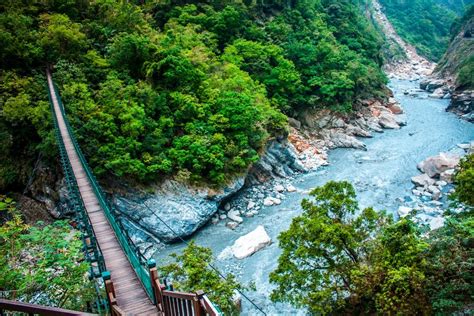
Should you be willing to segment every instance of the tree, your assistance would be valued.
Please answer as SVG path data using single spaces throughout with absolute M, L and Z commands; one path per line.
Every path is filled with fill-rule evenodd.
M 455 175 L 454 179 L 456 186 L 454 196 L 461 202 L 465 203 L 470 206 L 474 206 L 474 154 L 470 154 L 463 158 L 460 163 L 459 168 Z
M 180 291 L 193 292 L 200 290 L 205 290 L 211 301 L 217 305 L 227 315 L 232 315 L 237 314 L 237 307 L 232 299 L 237 289 L 241 289 L 241 286 L 237 282 L 234 275 L 230 274 L 226 275 L 226 280 L 223 280 L 215 270 L 211 269 L 208 265 L 212 260 L 212 251 L 208 248 L 197 246 L 194 241 L 191 241 L 186 249 L 184 249 L 181 255 L 175 254 L 170 255 L 176 261 L 159 269 L 164 277 L 172 282 L 175 289 Z
M 38 41 L 44 52 L 47 61 L 53 63 L 59 60 L 59 58 L 73 58 L 79 56 L 86 46 L 86 35 L 81 32 L 81 25 L 77 23 L 72 22 L 67 15 L 59 14 L 42 14 L 40 17 L 40 25 Z
M 432 304 L 433 310 L 436 315 L 444 315 L 461 313 L 473 302 L 474 292 L 474 276 L 472 272 L 474 268 L 474 263 L 472 259 L 474 258 L 474 220 L 469 213 L 461 213 L 446 220 L 446 224 L 441 228 L 431 233 L 429 239 L 430 247 L 429 252 L 426 256 L 429 268 L 426 273 L 427 281 L 427 292 L 430 298 Z
M 86 303 L 94 300 L 94 290 L 91 283 L 86 276 L 89 266 L 83 259 L 82 244 L 77 231 L 72 231 L 67 221 L 57 221 L 50 225 L 39 223 L 35 226 L 29 226 L 23 223 L 21 216 L 15 207 L 14 201 L 8 197 L 0 195 L 0 216 L 7 219 L 0 227 L 0 285 L 0 289 L 8 294 L 9 298 L 37 304 L 80 310 L 86 310 Z
M 370 208 L 359 210 L 354 189 L 349 182 L 330 182 L 321 187 L 314 189 L 310 194 L 313 200 L 304 199 L 302 203 L 303 214 L 293 219 L 289 229 L 279 235 L 280 246 L 283 251 L 278 260 L 278 268 L 270 274 L 270 281 L 278 286 L 270 295 L 273 301 L 286 301 L 298 306 L 307 308 L 311 313 L 320 314 L 427 314 L 431 310 L 424 290 L 425 282 L 425 262 L 422 257 L 427 245 L 420 237 L 421 233 L 417 226 L 408 218 L 393 224 L 391 218 Z

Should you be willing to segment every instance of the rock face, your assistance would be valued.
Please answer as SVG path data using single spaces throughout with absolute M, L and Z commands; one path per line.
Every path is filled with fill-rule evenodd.
M 430 177 L 434 177 L 438 176 L 443 172 L 450 169 L 454 169 L 459 163 L 461 157 L 451 154 L 441 153 L 436 156 L 430 157 L 418 164 L 418 168 L 425 173 Z
M 298 172 L 303 172 L 307 170 L 305 168 L 301 163 L 295 153 L 295 151 L 291 144 L 286 140 L 272 140 L 267 146 L 265 153 L 257 163 L 253 165 L 246 179 L 247 184 L 254 184 L 261 183 L 273 178 L 284 178 L 295 174 Z
M 468 90 L 464 91 L 457 91 L 453 92 L 450 105 L 448 106 L 447 111 L 453 112 L 459 115 L 463 118 L 471 122 L 474 122 L 474 90 Z
M 422 80 L 420 83 L 420 89 L 430 92 L 434 92 L 435 90 L 445 86 L 445 81 L 441 79 L 436 79 L 429 78 Z
M 470 63 L 469 59 L 474 55 L 474 42 L 472 38 L 472 30 L 474 29 L 474 17 L 466 20 L 459 30 L 459 33 L 453 37 L 446 52 L 435 69 L 435 75 L 439 77 L 446 78 L 451 81 L 452 90 L 451 99 L 451 103 L 446 110 L 456 113 L 470 122 L 474 122 L 474 92 L 471 78 L 471 83 L 461 80 L 459 75 L 461 71 L 472 74 L 473 70 L 468 68 Z M 466 36 L 466 34 L 471 34 L 470 36 Z
M 124 195 L 115 194 L 114 203 L 119 216 L 123 216 L 136 225 L 136 227 L 157 238 L 164 241 L 171 241 L 177 238 L 177 234 L 182 237 L 189 236 L 209 220 L 216 211 L 220 203 L 227 197 L 241 189 L 244 184 L 244 178 L 239 178 L 218 192 L 211 189 L 194 188 L 184 184 L 171 180 L 165 180 L 161 186 L 155 190 L 153 194 L 148 193 L 142 194 L 135 192 L 130 192 Z M 172 228 L 174 232 L 161 223 L 160 218 Z
M 253 231 L 237 239 L 231 247 L 232 253 L 235 258 L 239 259 L 243 259 L 250 256 L 265 247 L 271 243 L 271 239 L 266 232 L 264 227 L 260 225 Z
M 70 200 L 69 199 L 68 192 L 60 167 L 53 168 L 40 161 L 36 167 L 34 179 L 29 185 L 27 189 L 27 195 L 18 197 L 19 201 L 18 205 L 20 210 L 24 216 L 26 223 L 35 223 L 40 220 L 48 223 L 54 219 L 62 218 L 75 214 Z

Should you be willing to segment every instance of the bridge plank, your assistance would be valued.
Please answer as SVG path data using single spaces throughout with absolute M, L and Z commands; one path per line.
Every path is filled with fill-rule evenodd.
M 99 245 L 103 254 L 107 269 L 110 271 L 116 294 L 118 306 L 124 311 L 126 315 L 158 315 L 158 311 L 155 305 L 151 302 L 146 293 L 119 243 L 111 226 L 104 212 L 101 208 L 99 201 L 83 167 L 68 131 L 65 122 L 65 118 L 62 114 L 59 103 L 56 97 L 51 76 L 48 71 L 47 78 L 55 115 L 57 119 L 60 132 L 82 199 L 95 233 Z

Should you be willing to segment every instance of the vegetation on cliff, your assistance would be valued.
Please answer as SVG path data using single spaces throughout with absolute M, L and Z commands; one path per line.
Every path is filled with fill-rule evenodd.
M 471 37 L 474 37 L 474 5 L 469 7 L 464 15 L 454 21 L 451 27 L 451 41 L 446 52 L 435 70 L 440 76 L 447 76 L 455 78 L 456 88 L 461 90 L 474 89 L 474 42 Z
M 313 314 L 434 314 L 445 315 L 461 311 L 472 302 L 474 290 L 472 273 L 473 261 L 474 223 L 471 212 L 467 211 L 447 217 L 443 227 L 431 232 L 415 223 L 408 216 L 396 222 L 382 212 L 377 212 L 370 208 L 359 210 L 354 189 L 348 182 L 330 182 L 310 192 L 311 199 L 303 199 L 303 214 L 293 219 L 290 228 L 278 236 L 283 252 L 278 261 L 278 267 L 270 276 L 270 280 L 278 286 L 272 293 L 273 301 L 286 301 L 300 307 L 305 307 Z M 472 180 L 466 180 L 472 172 L 472 158 L 465 161 L 456 178 L 459 184 L 456 190 L 461 200 L 470 203 L 470 199 L 465 197 L 473 190 L 465 187 L 471 185 Z
M 468 4 L 474 3 L 472 0 L 464 1 L 440 0 L 412 0 L 408 1 L 400 0 L 380 0 L 385 13 L 395 28 L 398 34 L 406 41 L 415 47 L 420 54 L 434 61 L 438 61 L 445 52 L 449 42 L 450 36 L 450 28 L 452 24 L 458 16 L 463 14 Z
M 382 41 L 360 10 L 363 1 L 302 0 L 288 2 L 262 3 L 226 1 L 181 1 L 173 4 L 159 1 L 142 4 L 102 1 L 35 1 L 28 6 L 12 1 L 1 6 L 0 21 L 1 84 L 0 89 L 0 190 L 14 190 L 23 187 L 38 152 L 49 158 L 57 157 L 45 85 L 44 70 L 47 63 L 55 66 L 54 75 L 78 138 L 97 175 L 114 175 L 144 182 L 160 180 L 163 176 L 180 174 L 180 178 L 215 185 L 221 185 L 256 161 L 269 138 L 286 134 L 286 116 L 308 107 L 325 107 L 341 111 L 350 111 L 354 98 L 377 95 L 386 81 L 380 69 L 381 60 L 379 52 Z

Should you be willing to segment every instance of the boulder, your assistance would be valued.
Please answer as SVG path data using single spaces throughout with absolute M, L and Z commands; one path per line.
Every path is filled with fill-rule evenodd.
M 418 164 L 418 169 L 427 174 L 428 176 L 433 177 L 439 176 L 443 172 L 450 169 L 454 169 L 459 163 L 460 157 L 456 155 L 442 153 L 438 155 L 430 157 Z
M 365 122 L 368 128 L 373 131 L 380 133 L 384 132 L 380 124 L 378 119 L 374 117 L 369 117 L 371 118 L 367 118 Z
M 239 223 L 231 221 L 226 223 L 226 227 L 230 228 L 230 229 L 234 230 L 238 227 Z
M 286 178 L 296 174 L 297 173 L 306 171 L 306 169 L 297 156 L 295 147 L 285 139 L 286 140 L 273 140 L 268 143 L 264 154 L 257 163 L 253 164 L 246 179 L 246 183 L 250 185 L 257 185 L 268 180 L 276 178 Z
M 426 174 L 425 175 L 424 173 L 417 176 L 412 177 L 411 180 L 416 186 L 422 187 L 429 186 L 435 183 L 435 180 L 431 178 Z
M 299 129 L 301 128 L 301 122 L 293 118 L 289 117 L 288 118 L 288 122 L 290 126 L 294 128 Z
M 275 186 L 274 189 L 276 192 L 280 192 L 280 193 L 285 191 L 285 189 L 283 185 L 279 184 Z
M 474 90 L 463 90 L 459 91 L 456 91 L 452 93 L 450 105 L 448 106 L 446 110 L 455 113 L 459 115 L 463 118 L 471 122 L 474 122 Z
M 391 113 L 386 112 L 382 112 L 379 117 L 379 124 L 383 127 L 389 129 L 398 129 L 400 128 L 399 124 L 398 124 L 395 116 Z
M 271 239 L 267 233 L 264 227 L 260 225 L 253 231 L 245 235 L 238 238 L 231 247 L 232 253 L 236 259 L 243 259 L 250 256 L 270 244 L 271 244 Z
M 443 171 L 440 175 L 440 180 L 448 183 L 452 183 L 453 181 L 453 176 L 455 172 L 455 170 L 453 169 L 449 169 L 445 171 Z
M 243 220 L 241 216 L 240 218 L 240 213 L 236 210 L 232 210 L 227 213 L 227 217 L 231 220 L 240 224 L 241 222 L 242 224 Z
M 362 142 L 353 136 L 348 135 L 344 133 L 335 130 L 331 130 L 329 133 L 329 140 L 333 143 L 333 147 L 338 148 L 348 148 L 365 149 L 366 145 Z
M 274 205 L 273 199 L 272 197 L 268 197 L 264 199 L 263 205 L 266 206 L 270 206 Z
M 368 131 L 358 126 L 352 125 L 353 124 L 348 124 L 346 128 L 347 133 L 351 134 L 355 136 L 364 137 L 368 138 L 372 137 L 371 133 Z
M 256 205 L 256 203 L 252 201 L 249 201 L 247 206 L 247 210 L 249 210 L 253 209 Z
M 431 98 L 435 98 L 442 99 L 445 95 L 444 89 L 440 88 L 437 88 L 434 92 L 429 95 Z
M 295 192 L 296 190 L 296 189 L 293 185 L 289 184 L 288 186 L 287 184 L 286 190 L 289 192 Z
M 394 114 L 401 114 L 403 113 L 403 109 L 400 104 L 396 103 L 391 103 L 387 105 L 387 108 Z
M 420 82 L 420 89 L 425 90 L 429 92 L 432 92 L 439 88 L 443 87 L 445 84 L 444 80 L 440 79 L 426 79 Z

